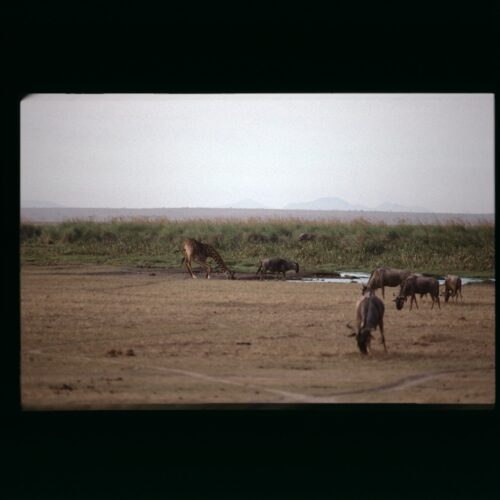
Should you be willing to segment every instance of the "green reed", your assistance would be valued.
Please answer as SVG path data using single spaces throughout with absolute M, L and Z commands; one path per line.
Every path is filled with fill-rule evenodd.
M 454 222 L 433 225 L 413 224 L 386 225 L 381 223 L 369 223 L 362 219 L 351 222 L 309 221 L 294 219 L 258 220 L 202 220 L 180 221 L 158 220 L 152 221 L 140 219 L 130 220 L 115 219 L 109 222 L 100 222 L 76 220 L 55 224 L 38 224 L 22 223 L 20 228 L 21 262 L 45 264 L 57 264 L 73 262 L 158 267 L 180 267 L 182 241 L 187 237 L 198 239 L 215 247 L 229 266 L 240 271 L 254 271 L 260 259 L 273 256 L 279 256 L 298 261 L 303 270 L 311 272 L 342 270 L 370 270 L 381 265 L 403 268 L 421 272 L 438 273 L 456 272 L 470 274 L 494 275 L 495 263 L 495 226 L 489 223 L 465 224 Z M 316 237 L 314 241 L 298 241 L 299 233 L 313 233 Z

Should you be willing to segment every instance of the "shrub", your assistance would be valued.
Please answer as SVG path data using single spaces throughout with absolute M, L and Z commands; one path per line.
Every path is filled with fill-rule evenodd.
M 42 232 L 42 228 L 33 224 L 23 223 L 20 228 L 20 238 L 21 244 L 29 240 L 40 237 Z
M 399 225 L 370 224 L 363 220 L 348 223 L 292 220 L 264 220 L 239 220 L 212 221 L 197 220 L 179 221 L 116 220 L 102 223 L 75 220 L 57 224 L 40 224 L 22 223 L 20 229 L 21 255 L 26 259 L 45 261 L 71 260 L 76 263 L 80 257 L 85 261 L 135 264 L 139 262 L 160 263 L 178 267 L 181 256 L 180 250 L 183 239 L 192 237 L 213 245 L 225 260 L 242 266 L 266 257 L 279 256 L 296 260 L 309 269 L 331 267 L 369 270 L 379 265 L 407 268 L 417 271 L 428 271 L 432 268 L 446 272 L 452 268 L 456 270 L 495 270 L 495 229 L 493 224 L 467 225 L 448 224 L 436 225 Z M 299 242 L 296 237 L 302 232 L 316 234 L 315 241 Z M 49 240 L 60 243 L 49 249 L 46 244 Z

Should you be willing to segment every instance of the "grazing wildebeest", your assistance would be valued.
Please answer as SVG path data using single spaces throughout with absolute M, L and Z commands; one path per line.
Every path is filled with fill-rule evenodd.
M 379 298 L 375 296 L 372 292 L 368 291 L 356 304 L 356 330 L 349 336 L 356 336 L 358 346 L 362 354 L 367 354 L 369 349 L 373 331 L 379 326 L 381 335 L 381 342 L 383 343 L 385 351 L 387 352 L 383 330 L 383 319 L 385 308 L 383 301 Z M 349 322 L 347 326 L 351 329 L 353 329 Z
M 192 278 L 196 278 L 196 275 L 193 273 L 191 265 L 192 261 L 195 261 L 202 265 L 206 270 L 206 279 L 210 278 L 211 266 L 206 262 L 208 258 L 213 259 L 223 270 L 227 275 L 228 279 L 235 279 L 234 272 L 228 268 L 219 254 L 212 246 L 198 241 L 194 239 L 189 238 L 184 240 L 182 249 L 183 257 L 181 264 L 184 264 L 191 275 Z
M 309 241 L 314 240 L 316 239 L 316 235 L 311 233 L 301 233 L 298 238 L 299 241 Z
M 385 299 L 384 287 L 387 286 L 394 287 L 400 285 L 406 277 L 413 273 L 409 271 L 382 267 L 376 269 L 372 272 L 367 284 L 362 286 L 362 294 L 369 290 L 375 292 L 376 289 L 381 288 L 383 298 Z
M 279 274 L 283 272 L 283 277 L 286 278 L 286 271 L 291 270 L 295 270 L 296 273 L 299 272 L 299 265 L 297 262 L 288 260 L 282 258 L 274 257 L 276 258 L 265 259 L 260 261 L 260 264 L 256 274 L 260 274 L 260 278 L 262 281 L 264 275 L 268 271 L 277 273 L 277 277 L 279 278 Z
M 459 294 L 462 302 L 463 300 L 461 290 L 462 283 L 461 278 L 455 275 L 446 275 L 444 284 L 445 290 L 444 294 L 445 298 L 445 302 L 447 303 L 450 297 L 455 298 L 455 302 L 458 298 Z
M 418 305 L 415 295 L 416 293 L 423 294 L 429 293 L 431 297 L 432 301 L 431 309 L 433 310 L 434 302 L 437 302 L 440 309 L 439 290 L 439 283 L 437 279 L 432 277 L 426 277 L 419 275 L 410 275 L 401 283 L 399 295 L 394 299 L 397 309 L 401 310 L 408 296 L 411 296 L 410 305 L 410 311 L 414 301 L 418 310 Z

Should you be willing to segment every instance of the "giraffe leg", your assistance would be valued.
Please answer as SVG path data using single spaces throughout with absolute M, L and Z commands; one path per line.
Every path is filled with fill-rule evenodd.
M 211 267 L 207 262 L 200 260 L 196 261 L 206 269 L 206 273 L 205 278 L 208 279 L 210 278 L 211 268 Z
M 195 279 L 196 277 L 193 272 L 189 261 L 186 258 L 185 263 L 186 267 L 189 272 L 190 273 L 192 278 Z

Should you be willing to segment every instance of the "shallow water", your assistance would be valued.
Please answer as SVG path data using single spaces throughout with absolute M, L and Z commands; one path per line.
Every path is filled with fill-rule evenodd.
M 366 273 L 356 272 L 340 272 L 341 277 L 337 278 L 305 278 L 293 280 L 286 280 L 292 282 L 298 282 L 315 283 L 319 282 L 336 283 L 360 283 L 367 284 L 370 275 Z M 469 278 L 463 277 L 461 278 L 463 286 L 470 283 L 482 283 L 486 281 L 490 281 L 495 282 L 495 278 Z M 444 279 L 439 279 L 438 281 L 440 285 L 444 285 Z

